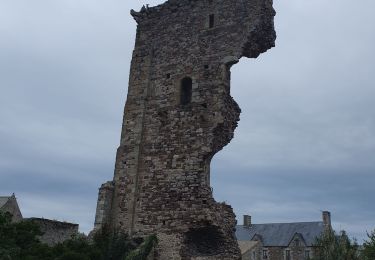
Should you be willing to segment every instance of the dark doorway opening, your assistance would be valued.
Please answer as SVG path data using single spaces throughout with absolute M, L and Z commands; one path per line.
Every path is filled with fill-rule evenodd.
M 206 256 L 215 255 L 223 253 L 223 248 L 225 248 L 225 239 L 217 226 L 212 226 L 200 227 L 202 228 L 190 229 L 185 235 L 185 244 L 188 255 L 193 256 Z

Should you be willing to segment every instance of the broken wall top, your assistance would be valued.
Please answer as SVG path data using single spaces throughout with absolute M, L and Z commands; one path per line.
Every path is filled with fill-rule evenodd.
M 230 56 L 238 59 L 244 56 L 253 58 L 274 46 L 276 35 L 273 23 L 275 12 L 272 6 L 272 0 L 169 0 L 163 4 L 153 7 L 143 7 L 140 12 L 131 11 L 132 15 L 138 24 L 137 43 L 136 48 L 152 48 L 160 58 L 169 58 L 173 60 L 177 57 L 186 57 L 186 63 L 192 54 L 197 53 L 201 57 L 216 56 L 220 61 Z M 173 55 L 162 55 L 169 51 Z M 195 46 L 195 50 L 191 50 L 191 46 Z

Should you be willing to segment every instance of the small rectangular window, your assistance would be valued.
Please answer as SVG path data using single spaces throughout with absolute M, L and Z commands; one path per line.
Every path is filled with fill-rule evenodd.
M 215 24 L 215 18 L 214 14 L 210 14 L 212 15 L 209 15 L 209 28 L 213 28 Z
M 263 250 L 263 259 L 268 259 L 268 254 L 267 250 Z

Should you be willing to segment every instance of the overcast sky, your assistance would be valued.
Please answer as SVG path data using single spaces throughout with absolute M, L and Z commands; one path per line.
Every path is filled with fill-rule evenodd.
M 224 150 L 217 154 L 212 162 L 211 175 L 215 199 L 231 203 L 241 224 L 243 214 L 252 214 L 254 223 L 307 221 L 320 221 L 322 209 L 331 211 L 334 229 L 346 229 L 353 238 L 364 239 L 366 232 L 375 228 L 375 205 L 374 201 L 375 177 L 375 57 L 374 0 L 276 0 L 274 5 L 277 12 L 275 23 L 278 37 L 275 48 L 255 59 L 244 59 L 232 68 L 232 94 L 242 109 L 241 119 L 233 140 Z M 42 217 L 79 223 L 81 230 L 87 233 L 93 226 L 98 188 L 104 182 L 112 179 L 116 149 L 119 144 L 123 107 L 125 102 L 131 53 L 133 49 L 136 24 L 128 13 L 131 8 L 138 10 L 144 4 L 156 5 L 164 1 L 76 0 L 0 0 L 0 195 L 16 194 L 24 217 Z

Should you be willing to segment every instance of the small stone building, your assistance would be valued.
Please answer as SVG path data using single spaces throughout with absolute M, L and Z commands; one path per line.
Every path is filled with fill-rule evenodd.
M 23 218 L 16 198 L 14 193 L 10 196 L 0 196 L 0 211 L 3 212 L 7 212 L 11 214 L 12 214 L 12 221 L 17 222 L 21 221 Z
M 315 250 L 314 244 L 317 238 L 326 230 L 331 229 L 331 223 L 330 212 L 327 211 L 323 212 L 323 220 L 315 222 L 278 223 L 260 224 L 251 224 L 251 217 L 247 215 L 244 216 L 244 225 L 238 225 L 236 228 L 236 234 L 241 250 L 243 260 L 259 260 L 263 259 L 272 260 L 307 260 L 312 258 Z M 251 247 L 246 247 L 246 242 L 252 242 Z
M 0 212 L 9 212 L 12 216 L 12 221 L 15 222 L 27 221 L 32 222 L 38 224 L 40 228 L 43 233 L 43 235 L 39 238 L 41 242 L 49 245 L 53 245 L 64 241 L 70 238 L 75 235 L 78 235 L 79 226 L 80 225 L 76 224 L 41 218 L 23 218 L 16 198 L 14 193 L 10 196 L 0 196 Z

